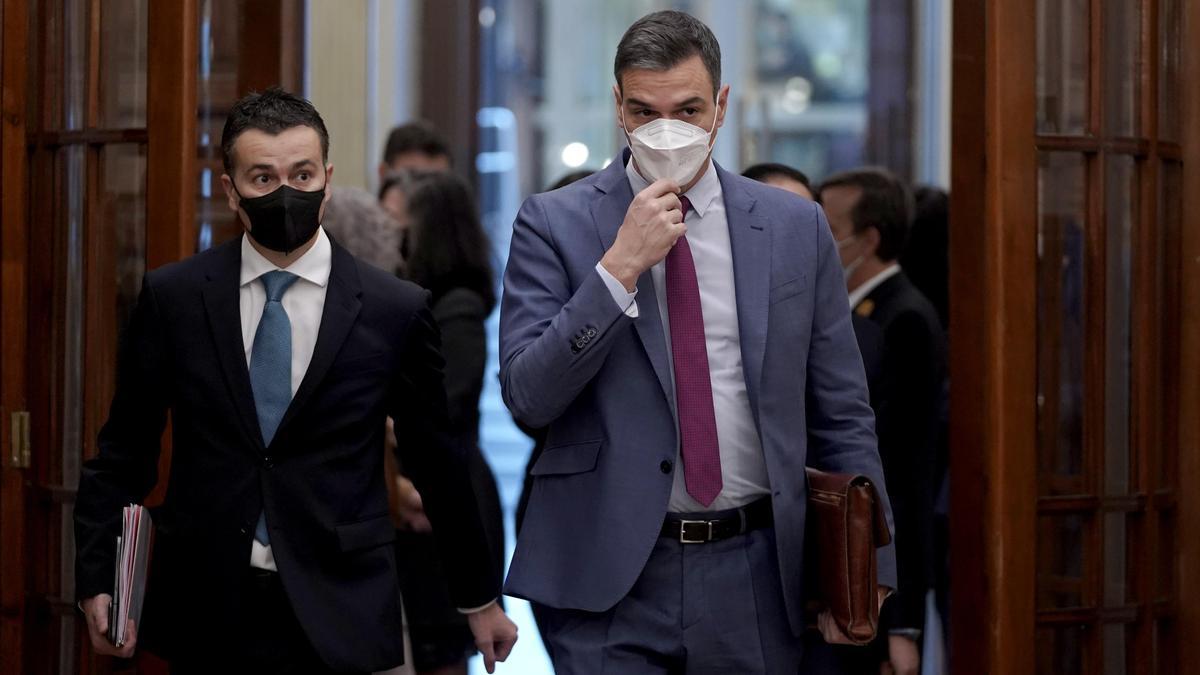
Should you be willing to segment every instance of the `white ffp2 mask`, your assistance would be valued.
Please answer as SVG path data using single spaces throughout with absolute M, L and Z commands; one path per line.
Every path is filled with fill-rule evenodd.
M 682 188 L 696 175 L 707 158 L 711 147 L 711 138 L 716 126 L 717 116 L 714 116 L 713 127 L 709 131 L 680 120 L 659 118 L 626 133 L 629 146 L 637 163 L 637 167 L 646 179 L 652 182 L 666 178 Z

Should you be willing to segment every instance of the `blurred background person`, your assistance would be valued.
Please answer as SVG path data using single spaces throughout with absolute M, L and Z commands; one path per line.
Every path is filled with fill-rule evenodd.
M 753 165 L 744 170 L 742 175 L 748 178 L 787 190 L 793 193 L 810 200 L 814 199 L 813 189 L 809 177 L 803 172 L 785 164 L 770 162 Z
M 401 223 L 379 204 L 373 195 L 364 189 L 356 187 L 333 186 L 323 225 L 329 235 L 357 257 L 381 269 L 398 275 L 402 270 L 401 243 Z
M 937 312 L 948 345 L 949 264 L 949 194 L 939 187 L 924 185 L 914 189 L 915 212 L 908 244 L 900 259 L 901 266 L 912 282 L 930 301 Z M 932 583 L 936 596 L 936 605 L 941 616 L 944 635 L 948 635 L 949 565 L 949 448 L 948 440 L 949 410 L 949 377 L 947 372 L 941 401 L 939 435 L 934 476 L 938 482 L 935 487 L 933 542 L 935 575 Z
M 901 266 L 910 280 L 932 304 L 937 312 L 943 330 L 948 330 L 949 280 L 949 194 L 944 190 L 935 186 L 919 185 L 913 191 L 915 208 L 908 242 L 899 260 Z
M 378 205 L 396 221 L 402 231 L 408 227 L 408 193 L 412 190 L 417 179 L 424 175 L 424 172 L 402 169 L 390 172 L 383 178 L 378 191 Z M 398 248 L 404 244 L 404 240 L 401 236 Z
M 885 663 L 900 675 L 919 673 L 921 636 L 925 623 L 926 594 L 932 579 L 932 539 L 935 462 L 940 434 L 946 346 L 935 308 L 910 281 L 897 262 L 907 242 L 913 208 L 911 193 L 902 181 L 886 169 L 866 168 L 835 174 L 820 186 L 817 196 L 824 207 L 840 253 L 853 313 L 879 326 L 883 337 L 883 356 L 878 376 L 870 391 L 879 446 L 893 507 L 899 584 L 896 594 L 885 603 L 881 616 L 880 636 L 871 650 L 842 650 L 851 673 L 875 673 Z
M 406 169 L 426 172 L 447 171 L 453 167 L 449 145 L 430 123 L 419 120 L 397 126 L 390 132 L 386 142 L 382 161 L 378 169 L 380 180 L 384 180 L 390 172 Z
M 464 180 L 449 172 L 427 173 L 407 183 L 405 245 L 407 278 L 432 292 L 433 316 L 440 330 L 451 435 L 457 443 L 467 449 L 470 476 L 485 529 L 496 574 L 503 573 L 504 533 L 501 506 L 494 476 L 479 448 L 479 404 L 487 354 L 485 322 L 496 302 L 488 238 L 481 227 L 470 190 Z M 476 650 L 466 619 L 453 605 L 419 494 L 405 476 L 403 466 L 392 466 L 393 516 L 399 530 L 396 546 L 411 553 L 398 565 L 416 673 L 446 675 L 467 672 L 467 660 Z

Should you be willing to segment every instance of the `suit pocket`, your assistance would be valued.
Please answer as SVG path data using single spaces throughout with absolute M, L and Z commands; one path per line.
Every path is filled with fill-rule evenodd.
M 795 296 L 803 292 L 807 286 L 807 279 L 803 274 L 795 278 L 772 288 L 769 295 L 769 303 L 774 304 Z
M 531 470 L 530 474 L 535 476 L 552 475 L 564 475 L 581 473 L 593 470 L 597 463 L 598 453 L 602 443 L 601 439 L 546 448 Z
M 392 543 L 395 539 L 395 528 L 389 515 L 382 515 L 360 521 L 335 526 L 340 551 L 348 552 L 377 547 Z

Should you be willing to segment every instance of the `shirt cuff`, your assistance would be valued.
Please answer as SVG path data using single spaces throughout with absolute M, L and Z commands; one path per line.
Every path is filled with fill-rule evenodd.
M 622 310 L 624 314 L 634 319 L 638 318 L 639 314 L 636 298 L 637 291 L 636 289 L 631 293 L 626 290 L 623 284 L 612 275 L 601 263 L 597 263 L 596 270 L 601 277 L 615 302 Z
M 481 606 L 474 608 L 459 608 L 457 610 L 460 614 L 467 615 L 475 614 L 483 611 L 497 604 L 498 600 L 495 599 Z
M 905 637 L 919 644 L 921 641 L 922 632 L 920 629 L 912 628 L 898 628 L 889 630 L 888 633 L 891 636 Z

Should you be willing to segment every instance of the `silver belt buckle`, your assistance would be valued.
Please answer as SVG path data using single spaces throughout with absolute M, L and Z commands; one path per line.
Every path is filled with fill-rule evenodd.
M 682 544 L 692 544 L 707 543 L 713 539 L 713 533 L 714 521 L 708 520 L 680 520 L 680 535 L 679 539 Z M 702 526 L 701 531 L 703 534 L 698 538 L 688 536 L 689 526 Z

